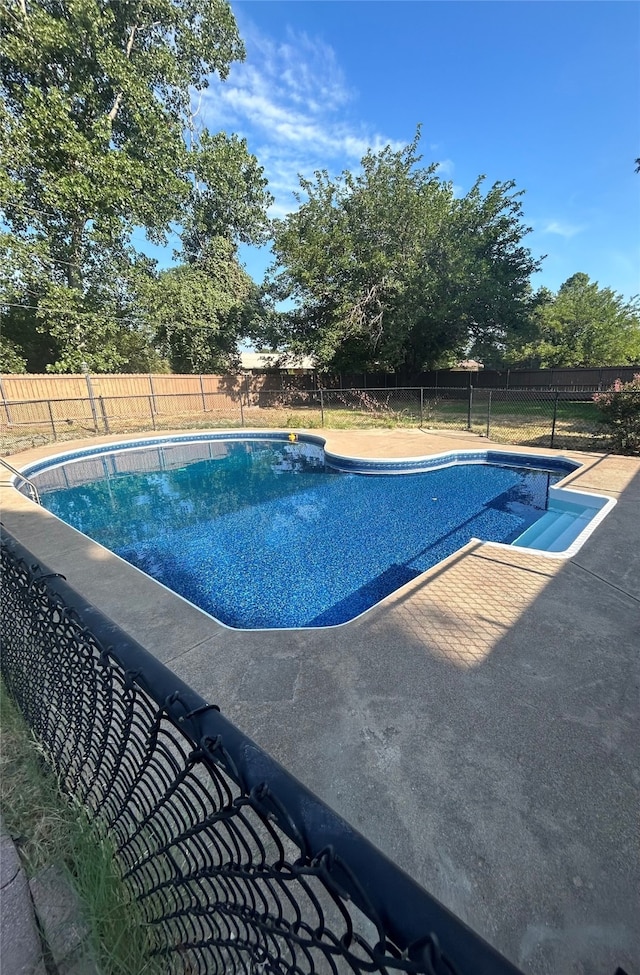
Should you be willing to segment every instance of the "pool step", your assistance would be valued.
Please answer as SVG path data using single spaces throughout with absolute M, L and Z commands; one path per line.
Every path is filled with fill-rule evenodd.
M 567 549 L 584 529 L 591 519 L 593 512 L 579 509 L 575 511 L 563 511 L 549 510 L 512 543 L 514 546 L 533 548 L 553 552 L 561 552 Z

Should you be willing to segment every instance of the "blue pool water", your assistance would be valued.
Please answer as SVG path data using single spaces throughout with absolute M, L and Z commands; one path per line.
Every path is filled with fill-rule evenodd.
M 318 627 L 347 622 L 475 537 L 489 541 L 512 542 L 546 511 L 549 488 L 567 473 L 468 462 L 420 473 L 366 474 L 338 471 L 327 463 L 320 445 L 263 439 L 252 440 L 213 440 L 115 451 L 74 460 L 32 475 L 46 508 L 229 626 L 243 628 Z

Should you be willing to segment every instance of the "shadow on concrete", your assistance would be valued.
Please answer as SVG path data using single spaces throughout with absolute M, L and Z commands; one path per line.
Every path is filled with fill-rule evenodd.
M 465 666 L 441 652 L 441 634 L 450 621 L 451 607 L 441 606 L 438 619 L 414 613 L 414 626 L 408 626 L 402 610 L 466 561 L 455 558 L 371 621 L 357 621 L 350 640 L 315 667 L 315 687 L 322 703 L 286 716 L 288 735 L 295 723 L 305 728 L 305 742 L 278 756 L 309 781 L 314 770 L 313 787 L 434 894 L 527 972 L 613 972 L 618 964 L 634 974 L 640 957 L 640 845 L 637 840 L 640 794 L 640 474 L 619 494 L 619 503 L 574 559 L 548 569 L 546 559 L 514 568 L 504 552 L 481 545 L 466 555 L 505 569 L 504 586 L 512 579 L 515 591 L 495 591 L 490 574 L 465 640 L 473 644 L 472 626 L 488 625 L 488 651 Z M 495 624 L 495 603 L 516 607 L 516 617 L 499 629 Z M 464 627 L 454 637 L 465 642 Z

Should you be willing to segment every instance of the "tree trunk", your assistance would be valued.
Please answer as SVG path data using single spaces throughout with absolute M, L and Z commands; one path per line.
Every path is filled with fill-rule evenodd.
M 69 288 L 81 291 L 82 287 L 81 252 L 82 238 L 86 221 L 83 219 L 72 223 L 70 234 L 70 239 L 69 262 L 67 268 L 67 283 Z
M 110 123 L 113 123 L 120 109 L 124 95 L 122 89 L 116 96 L 107 117 Z M 134 24 L 130 29 L 125 50 L 125 55 L 128 61 L 130 59 L 134 41 L 138 25 Z

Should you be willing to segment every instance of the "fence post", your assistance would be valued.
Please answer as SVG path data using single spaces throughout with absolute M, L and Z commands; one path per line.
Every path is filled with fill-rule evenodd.
M 206 404 L 202 373 L 199 376 L 200 389 L 201 391 L 202 404 L 203 412 L 206 412 Z
M 550 443 L 550 447 L 553 448 L 554 446 L 556 423 L 557 415 L 557 409 L 559 396 L 559 392 L 556 388 L 554 400 L 554 405 L 552 425 Z
M 149 374 L 149 382 L 150 390 L 152 398 L 152 406 L 153 412 L 157 412 L 157 405 L 155 395 L 155 391 L 153 382 L 153 378 L 151 374 Z
M 153 429 L 155 432 L 156 428 L 156 425 L 154 405 L 152 396 L 149 396 L 148 398 Z
M 2 381 L 0 378 L 0 394 L 3 400 L 3 404 L 6 412 L 7 422 L 9 425 L 12 422 L 10 410 L 8 405 L 6 401 L 6 397 L 3 385 L 2 386 Z
M 104 402 L 102 395 L 98 397 L 105 430 L 106 433 L 109 434 L 110 430 L 108 422 L 107 414 Z
M 467 426 L 467 430 L 471 432 L 472 426 L 472 416 L 473 394 L 473 387 L 471 383 L 469 383 L 468 392 L 468 405 Z
M 94 424 L 94 432 L 98 433 L 98 424 L 94 393 L 90 376 L 87 365 L 83 361 L 82 366 L 86 382 L 92 415 Z
M 321 427 L 324 427 L 324 407 L 323 390 L 321 387 L 319 391 L 320 393 L 320 401 L 321 421 Z
M 424 387 L 420 386 L 420 427 L 422 428 L 424 425 Z
M 486 436 L 488 440 L 490 436 L 491 414 L 492 396 L 492 392 L 493 391 L 489 390 L 488 397 L 487 421 L 486 430 Z
M 57 439 L 54 420 L 53 413 L 50 399 L 47 402 L 48 409 L 52 430 L 53 438 L 55 442 Z
M 243 428 L 245 424 L 244 420 L 244 416 L 243 401 L 242 392 L 241 390 L 239 398 L 240 412 L 241 421 L 241 425 Z

